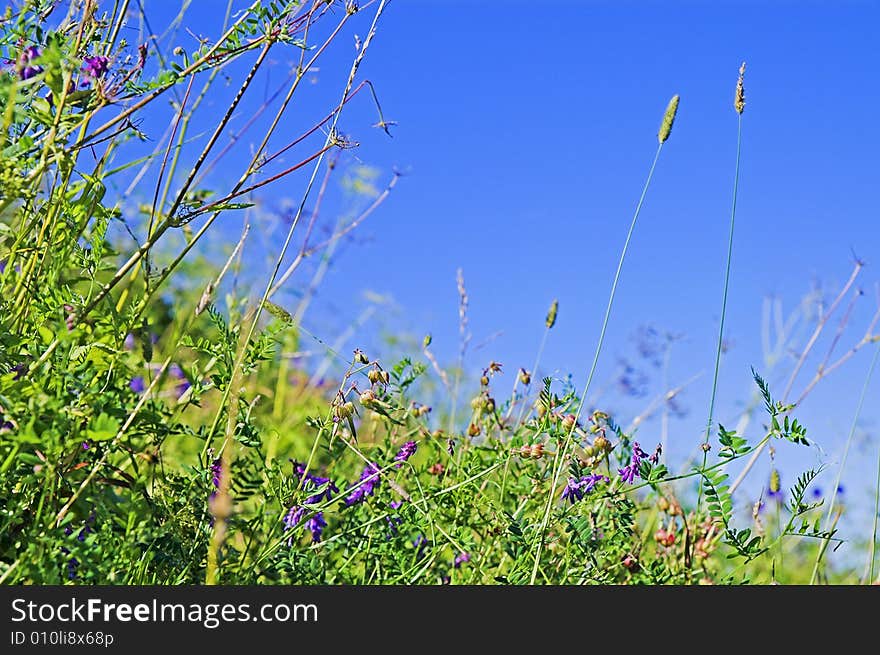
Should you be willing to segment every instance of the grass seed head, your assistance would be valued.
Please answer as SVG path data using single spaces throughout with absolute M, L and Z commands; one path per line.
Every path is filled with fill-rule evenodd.
M 737 113 L 742 114 L 745 106 L 744 79 L 745 68 L 746 64 L 743 62 L 739 70 L 739 75 L 736 88 L 735 99 L 734 105 Z
M 672 98 L 669 103 L 665 112 L 658 135 L 659 143 L 665 143 L 669 137 L 677 111 L 680 97 L 677 93 Z

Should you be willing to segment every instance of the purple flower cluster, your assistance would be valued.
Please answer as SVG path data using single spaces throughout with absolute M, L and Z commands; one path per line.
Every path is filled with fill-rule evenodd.
M 407 441 L 402 446 L 394 458 L 394 461 L 397 462 L 396 467 L 399 468 L 417 451 L 417 445 L 415 441 Z
M 94 532 L 93 526 L 97 520 L 93 511 L 76 534 L 76 540 L 81 543 L 84 543 L 87 535 Z M 76 557 L 71 556 L 66 563 L 67 577 L 72 580 L 76 578 L 80 562 Z M 64 536 L 70 536 L 74 533 L 74 529 L 69 525 L 64 528 Z M 61 546 L 61 553 L 66 556 L 70 556 L 71 552 L 67 547 Z
M 391 539 L 398 531 L 398 527 L 402 521 L 402 517 L 396 515 L 394 516 L 387 516 L 386 518 L 390 531 L 387 535 L 387 539 Z M 403 502 L 401 501 L 392 501 L 390 504 L 391 509 L 396 510 L 402 506 Z
M 146 388 L 144 380 L 142 376 L 136 376 L 130 381 L 129 385 L 131 389 L 134 393 L 139 394 L 143 393 Z
M 568 499 L 571 504 L 583 499 L 585 495 L 591 492 L 600 481 L 610 481 L 606 476 L 598 474 L 590 474 L 592 475 L 583 476 L 579 478 L 570 477 L 561 495 L 562 499 Z
M 319 542 L 322 537 L 323 529 L 327 524 L 322 512 L 317 512 L 305 522 L 305 527 L 312 533 L 312 542 Z M 303 517 L 309 510 L 304 506 L 293 506 L 287 513 L 283 519 L 286 529 L 290 530 L 299 524 Z M 288 545 L 292 545 L 293 537 L 288 539 Z
M 84 86 L 88 84 L 90 80 L 94 80 L 103 76 L 109 71 L 109 58 L 102 56 L 94 56 L 92 57 L 85 57 L 83 62 L 82 69 L 87 79 L 82 85 Z
M 463 563 L 469 562 L 471 558 L 470 554 L 466 552 L 462 552 L 457 555 L 454 559 L 453 564 L 454 568 L 460 568 Z
M 41 52 L 37 46 L 27 46 L 22 52 L 19 58 L 19 66 L 20 64 L 19 76 L 21 80 L 26 80 L 30 79 L 38 74 L 43 72 L 43 68 L 38 65 L 31 65 L 32 61 L 40 56 Z
M 373 495 L 380 481 L 379 475 L 380 471 L 379 467 L 374 463 L 368 463 L 361 473 L 359 480 L 351 489 L 350 493 L 345 500 L 345 505 L 350 506 L 358 503 L 364 501 L 367 496 Z
M 619 475 L 624 482 L 629 484 L 633 484 L 636 477 L 641 477 L 639 471 L 642 459 L 648 459 L 652 464 L 656 464 L 659 459 L 661 450 L 659 447 L 655 450 L 654 454 L 649 457 L 641 448 L 637 442 L 633 442 L 632 455 L 630 464 L 618 470 Z
M 298 525 L 309 511 L 308 505 L 315 505 L 324 500 L 330 501 L 339 490 L 335 484 L 327 477 L 318 476 L 307 472 L 304 464 L 292 460 L 294 477 L 301 482 L 303 490 L 312 493 L 307 497 L 302 505 L 296 505 L 290 508 L 283 519 L 285 526 L 288 530 Z M 311 532 L 313 543 L 321 540 L 324 527 L 326 527 L 327 523 L 322 512 L 318 512 L 305 521 L 305 528 Z M 288 539 L 288 545 L 292 544 L 293 538 Z

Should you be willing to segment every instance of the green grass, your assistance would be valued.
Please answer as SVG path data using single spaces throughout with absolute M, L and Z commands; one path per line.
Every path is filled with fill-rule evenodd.
M 617 318 L 611 314 L 627 254 L 662 149 L 671 131 L 677 96 L 661 122 L 658 148 L 623 244 L 586 384 L 581 392 L 537 373 L 558 313 L 554 302 L 530 370 L 505 362 L 468 369 L 467 292 L 459 274 L 461 357 L 450 367 L 437 360 L 428 340 L 413 346 L 399 333 L 395 356 L 339 345 L 366 341 L 358 319 L 337 339 L 311 333 L 301 324 L 340 241 L 392 198 L 398 174 L 380 192 L 368 171 L 343 155 L 357 145 L 336 128 L 352 97 L 368 100 L 387 131 L 376 91 L 358 72 L 374 36 L 380 39 L 386 4 L 257 2 L 240 16 L 227 9 L 225 31 L 187 53 L 170 32 L 144 50 L 119 38 L 127 22 L 145 21 L 124 11 L 128 3 L 99 3 L 94 16 L 41 1 L 10 12 L 0 28 L 0 43 L 15 65 L 0 77 L 0 184 L 0 581 L 6 584 L 692 584 L 871 582 L 874 575 L 874 535 L 841 535 L 831 512 L 841 507 L 833 496 L 826 507 L 809 493 L 820 470 L 808 470 L 761 506 L 737 487 L 757 457 L 774 443 L 810 443 L 789 396 L 804 353 L 779 401 L 758 370 L 753 377 L 764 417 L 741 434 L 713 424 L 724 322 L 720 330 L 702 463 L 674 470 L 618 417 L 588 403 L 606 332 Z M 362 35 L 349 67 L 337 72 L 334 104 L 303 120 L 302 133 L 290 139 L 291 110 L 330 44 Z M 244 253 L 255 238 L 259 193 L 282 183 L 299 191 L 281 237 L 267 238 L 269 271 L 253 292 L 241 277 L 254 273 Z M 272 62 L 281 57 L 298 62 L 295 72 L 256 106 L 268 125 L 245 155 L 234 147 L 257 120 L 233 133 L 229 123 Z M 864 539 L 867 573 L 829 564 L 826 553 L 845 539 Z M 351 218 L 327 221 L 322 206 L 339 175 L 347 175 L 354 209 Z M 228 75 L 234 91 L 213 125 L 200 124 L 198 109 L 218 96 Z M 241 170 L 236 182 L 218 190 L 212 171 L 225 156 Z M 243 229 L 214 256 L 219 222 L 236 217 Z M 283 307 L 276 292 L 293 284 L 301 293 L 298 307 Z M 168 118 L 164 134 L 141 133 L 144 116 Z M 732 278 L 733 209 L 722 308 Z M 309 368 L 298 363 L 301 351 L 316 350 L 324 360 Z M 829 318 L 822 316 L 802 352 L 814 348 Z M 877 341 L 872 327 L 847 355 Z M 145 188 L 139 211 L 132 213 L 128 195 Z M 231 63 L 245 64 L 236 78 Z

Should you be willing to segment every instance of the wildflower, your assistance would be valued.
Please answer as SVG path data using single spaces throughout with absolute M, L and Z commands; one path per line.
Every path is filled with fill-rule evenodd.
M 399 468 L 416 452 L 417 446 L 416 441 L 407 441 L 402 446 L 394 458 L 394 461 L 397 462 L 396 467 Z
M 584 496 L 592 491 L 598 482 L 603 481 L 610 481 L 606 476 L 598 474 L 592 474 L 578 478 L 570 477 L 566 484 L 561 497 L 564 499 L 568 499 L 571 504 L 583 499 Z
M 79 565 L 79 561 L 74 557 L 68 561 L 67 565 L 68 579 L 75 579 L 77 576 L 77 570 Z
M 635 478 L 640 476 L 639 470 L 642 459 L 647 459 L 654 464 L 659 456 L 660 448 L 655 451 L 655 454 L 650 457 L 643 451 L 637 442 L 633 442 L 633 446 L 631 460 L 630 464 L 617 470 L 624 483 L 633 484 Z
M 292 506 L 282 519 L 285 526 L 286 530 L 290 530 L 297 526 L 307 511 L 306 507 L 298 506 Z M 288 546 L 292 545 L 293 541 L 292 535 L 288 540 Z
M 470 554 L 466 552 L 462 552 L 457 555 L 454 559 L 453 564 L 454 568 L 460 568 L 462 564 L 470 561 Z
M 351 492 L 344 501 L 347 506 L 353 505 L 363 501 L 368 496 L 372 495 L 379 483 L 379 476 L 380 468 L 374 463 L 369 463 L 363 470 L 357 484 L 353 486 Z
M 81 445 L 81 446 L 83 450 L 87 450 L 91 447 L 89 442 L 87 441 L 83 441 Z
M 318 512 L 306 522 L 306 528 L 312 533 L 312 542 L 319 542 L 322 536 L 323 528 L 327 526 L 326 520 L 324 519 L 323 512 Z
M 638 466 L 631 463 L 625 467 L 617 469 L 622 481 L 628 484 L 633 484 L 635 477 L 639 476 L 638 470 Z
M 43 68 L 38 65 L 30 65 L 33 60 L 41 56 L 41 50 L 36 46 L 27 46 L 22 52 L 18 61 L 20 68 L 18 77 L 22 80 L 26 80 L 30 79 L 38 74 L 43 72 Z
M 146 388 L 144 380 L 142 376 L 137 376 L 130 381 L 129 386 L 133 392 L 139 394 L 144 392 Z
M 85 57 L 83 62 L 82 69 L 87 79 L 83 84 L 83 86 L 87 85 L 90 81 L 104 76 L 109 71 L 109 58 L 102 56 L 95 56 L 93 57 Z
M 124 341 L 124 346 L 126 350 L 134 350 L 135 340 L 134 334 L 128 333 Z
M 221 458 L 217 457 L 219 458 L 214 459 L 210 468 L 212 475 L 212 482 L 215 488 L 215 489 L 219 489 L 220 484 L 221 470 Z
M 398 527 L 402 521 L 401 516 L 387 516 L 385 521 L 389 524 L 390 533 L 386 536 L 389 539 L 398 532 Z M 390 504 L 391 509 L 396 510 L 402 506 L 402 501 L 392 501 Z

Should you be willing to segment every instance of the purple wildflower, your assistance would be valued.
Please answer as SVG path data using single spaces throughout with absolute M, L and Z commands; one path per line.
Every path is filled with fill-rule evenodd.
M 399 468 L 417 451 L 417 445 L 415 441 L 407 441 L 402 446 L 394 458 L 394 462 L 398 462 L 395 467 Z
M 212 475 L 212 482 L 215 488 L 215 489 L 219 489 L 222 466 L 221 462 L 223 461 L 219 457 L 214 459 L 212 463 L 210 468 Z
M 132 391 L 138 394 L 143 393 L 146 388 L 144 380 L 142 376 L 137 376 L 130 381 L 129 385 Z
M 128 333 L 124 341 L 124 345 L 125 349 L 130 350 L 134 350 L 135 340 L 134 334 Z
M 306 522 L 306 527 L 312 534 L 312 542 L 318 542 L 321 540 L 323 529 L 327 524 L 326 520 L 324 519 L 323 512 L 318 512 Z
M 396 516 L 386 516 L 386 521 L 388 524 L 390 531 L 386 536 L 387 539 L 391 539 L 398 531 L 398 527 L 402 522 L 402 517 L 394 515 Z M 392 501 L 390 504 L 391 510 L 397 510 L 403 505 L 402 501 Z
M 20 67 L 19 76 L 21 80 L 26 80 L 30 79 L 38 74 L 43 72 L 43 68 L 38 65 L 30 65 L 32 61 L 41 55 L 40 49 L 36 46 L 27 46 L 22 52 L 19 58 L 19 63 Z
M 650 457 L 643 451 L 637 442 L 633 442 L 632 456 L 630 464 L 618 470 L 619 475 L 624 482 L 632 485 L 636 477 L 641 477 L 639 471 L 642 459 L 648 459 L 655 464 L 658 457 L 659 459 L 659 449 L 655 451 L 655 455 Z
M 606 476 L 598 474 L 591 474 L 578 479 L 572 477 L 568 480 L 561 497 L 568 500 L 572 504 L 584 498 L 584 496 L 592 491 L 598 482 L 603 481 L 609 481 Z
M 307 511 L 306 507 L 298 506 L 292 506 L 283 518 L 283 522 L 287 530 L 290 530 L 298 525 Z M 292 545 L 293 541 L 292 535 L 288 540 L 288 546 Z
M 621 478 L 625 483 L 632 484 L 634 483 L 634 478 L 639 476 L 637 464 L 631 463 L 631 464 L 617 470 Z
M 82 69 L 88 79 L 96 79 L 106 74 L 109 69 L 109 58 L 102 56 L 96 56 L 92 57 L 85 57 L 83 62 Z
M 465 552 L 457 554 L 454 559 L 453 564 L 454 568 L 460 568 L 463 563 L 469 562 L 471 557 L 469 553 Z
M 368 496 L 373 495 L 380 480 L 379 476 L 380 468 L 374 463 L 369 463 L 363 470 L 357 483 L 352 488 L 351 492 L 344 502 L 349 506 L 362 502 Z
M 91 446 L 89 442 L 87 441 L 83 441 L 81 445 L 82 449 L 84 450 L 88 450 Z
M 79 565 L 79 561 L 74 557 L 67 562 L 67 573 L 68 579 L 75 579 L 77 576 L 77 570 Z
M 307 472 L 305 465 L 294 460 L 291 460 L 294 469 L 293 474 L 297 480 L 301 480 L 305 474 L 305 480 L 302 487 L 304 491 L 313 491 L 325 486 L 324 490 L 319 493 L 310 495 L 305 501 L 306 504 L 316 504 L 326 499 L 327 501 L 332 500 L 333 495 L 339 491 L 337 486 L 327 477 L 318 476 Z

